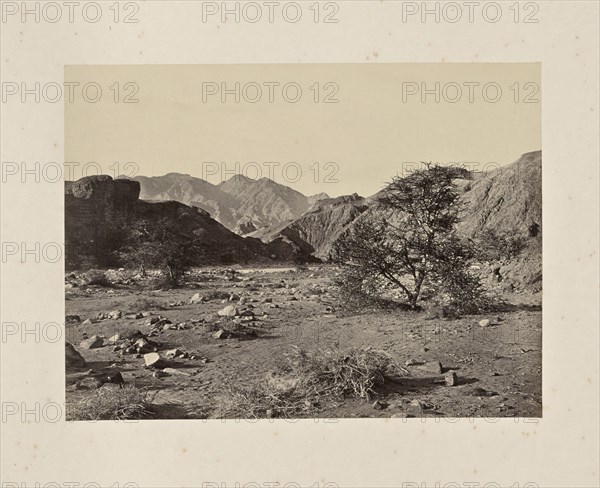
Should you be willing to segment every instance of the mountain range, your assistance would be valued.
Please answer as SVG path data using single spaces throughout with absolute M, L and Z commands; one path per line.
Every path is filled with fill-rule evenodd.
M 241 235 L 247 234 L 258 229 L 298 218 L 308 210 L 316 201 L 329 197 L 324 193 L 307 197 L 296 190 L 267 178 L 255 180 L 239 174 L 216 185 L 202 179 L 185 174 L 169 173 L 163 176 L 150 177 L 140 176 L 129 178 L 139 182 L 141 187 L 140 200 L 159 201 L 172 200 L 192 206 L 198 207 L 210 213 L 212 217 L 229 229 Z

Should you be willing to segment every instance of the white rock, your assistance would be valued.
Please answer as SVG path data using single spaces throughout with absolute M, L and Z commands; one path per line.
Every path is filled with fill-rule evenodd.
M 189 303 L 192 304 L 198 304 L 203 302 L 204 300 L 200 293 L 196 293 L 190 298 Z
M 151 367 L 159 367 L 162 361 L 162 359 L 159 354 L 155 352 L 151 352 L 151 353 L 144 354 L 143 359 L 144 357 L 145 364 L 146 366 Z
M 232 305 L 228 305 L 230 306 L 227 306 L 223 309 L 217 312 L 219 316 L 229 317 L 233 317 L 237 315 L 238 315 L 238 311 L 236 307 Z

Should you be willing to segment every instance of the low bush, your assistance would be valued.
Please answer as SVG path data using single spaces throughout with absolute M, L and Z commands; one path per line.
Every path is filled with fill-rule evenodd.
M 152 297 L 139 297 L 128 305 L 129 309 L 136 312 L 138 311 L 142 311 L 163 310 L 167 309 L 167 302 L 163 300 Z
M 147 418 L 152 415 L 145 394 L 137 388 L 132 385 L 126 385 L 123 389 L 116 386 L 104 386 L 88 393 L 84 397 L 67 408 L 67 420 L 133 420 Z
M 384 384 L 386 374 L 399 374 L 403 372 L 386 353 L 368 348 L 356 348 L 345 352 L 335 348 L 320 349 L 310 352 L 295 347 L 293 351 L 288 357 L 288 365 L 277 372 L 268 374 L 263 380 L 249 387 L 231 387 L 221 396 L 219 406 L 219 417 L 224 418 L 255 418 L 276 417 L 287 418 L 302 415 L 308 415 L 324 408 L 333 407 L 347 397 L 369 400 L 376 394 L 375 387 Z

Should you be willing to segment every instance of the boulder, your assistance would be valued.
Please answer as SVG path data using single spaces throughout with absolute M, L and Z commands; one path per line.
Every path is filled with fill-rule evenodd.
M 134 345 L 133 345 L 137 352 L 142 354 L 155 351 L 155 345 L 145 338 L 140 338 L 135 341 Z
M 65 351 L 66 367 L 67 369 L 72 368 L 78 368 L 86 366 L 86 362 L 82 355 L 77 351 L 75 349 L 72 344 L 67 342 L 65 345 Z
M 222 310 L 218 311 L 218 315 L 220 316 L 229 317 L 234 317 L 238 314 L 238 310 L 235 306 L 231 305 L 229 305 L 222 309 Z
M 228 331 L 221 329 L 220 329 L 211 335 L 215 339 L 228 339 L 232 337 L 232 333 Z
M 185 354 L 180 350 L 176 348 L 175 349 L 171 349 L 169 350 L 163 351 L 163 356 L 167 358 L 172 359 Z
M 107 316 L 108 319 L 119 319 L 123 316 L 122 311 L 118 310 L 113 310 L 108 313 Z
M 108 339 L 109 344 L 110 343 L 115 343 L 119 341 L 121 337 L 119 333 L 117 333 Z
M 172 368 L 164 368 L 163 372 L 172 375 L 191 376 L 191 374 L 178 369 Z
M 91 349 L 98 348 L 102 347 L 104 343 L 103 339 L 97 336 L 98 335 L 93 335 L 92 337 L 85 339 L 80 343 L 80 347 L 83 349 Z
M 189 303 L 192 304 L 198 304 L 204 302 L 204 297 L 201 296 L 200 293 L 196 293 L 190 298 Z
M 440 361 L 428 361 L 419 368 L 428 373 L 435 374 L 442 374 L 443 369 L 442 365 Z
M 144 354 L 143 358 L 144 358 L 145 363 L 146 367 L 150 367 L 159 368 L 164 367 L 165 363 L 164 361 L 159 354 L 155 352 L 151 352 L 151 353 Z
M 76 389 L 96 389 L 102 386 L 103 382 L 98 378 L 94 377 L 88 377 L 80 380 L 75 384 Z

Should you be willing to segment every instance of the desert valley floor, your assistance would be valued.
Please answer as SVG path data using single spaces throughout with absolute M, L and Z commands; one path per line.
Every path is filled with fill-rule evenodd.
M 351 398 L 321 407 L 312 405 L 293 417 L 347 418 L 358 417 L 542 417 L 542 327 L 541 294 L 516 293 L 504 296 L 507 305 L 499 313 L 455 319 L 428 319 L 426 313 L 391 309 L 347 310 L 338 295 L 335 283 L 336 267 L 323 265 L 299 270 L 289 268 L 245 269 L 239 266 L 234 281 L 226 267 L 196 270 L 203 278 L 186 288 L 171 290 L 147 290 L 120 278 L 112 287 L 69 285 L 68 277 L 66 295 L 67 338 L 85 358 L 88 370 L 107 373 L 120 371 L 126 383 L 142 390 L 149 399 L 153 418 L 187 418 L 196 419 L 238 417 L 223 410 L 222 399 L 228 388 L 249 386 L 285 366 L 287 355 L 296 347 L 309 351 L 330 347 L 344 350 L 363 347 L 384 351 L 404 369 L 407 377 L 416 381 L 401 383 L 385 382 L 369 400 Z M 146 366 L 142 354 L 128 353 L 108 340 L 118 333 L 121 339 L 144 337 L 156 344 L 159 354 L 170 350 L 169 369 L 162 376 Z M 67 371 L 67 418 L 78 420 L 77 415 L 68 412 L 92 392 L 77 385 L 82 373 Z M 455 386 L 417 381 L 432 376 L 430 365 L 441 363 L 441 372 L 455 370 L 458 382 Z M 101 336 L 101 347 L 81 349 L 80 342 L 94 335 Z M 228 305 L 236 306 L 241 317 L 234 319 L 217 314 Z M 106 384 L 102 389 L 119 387 Z

